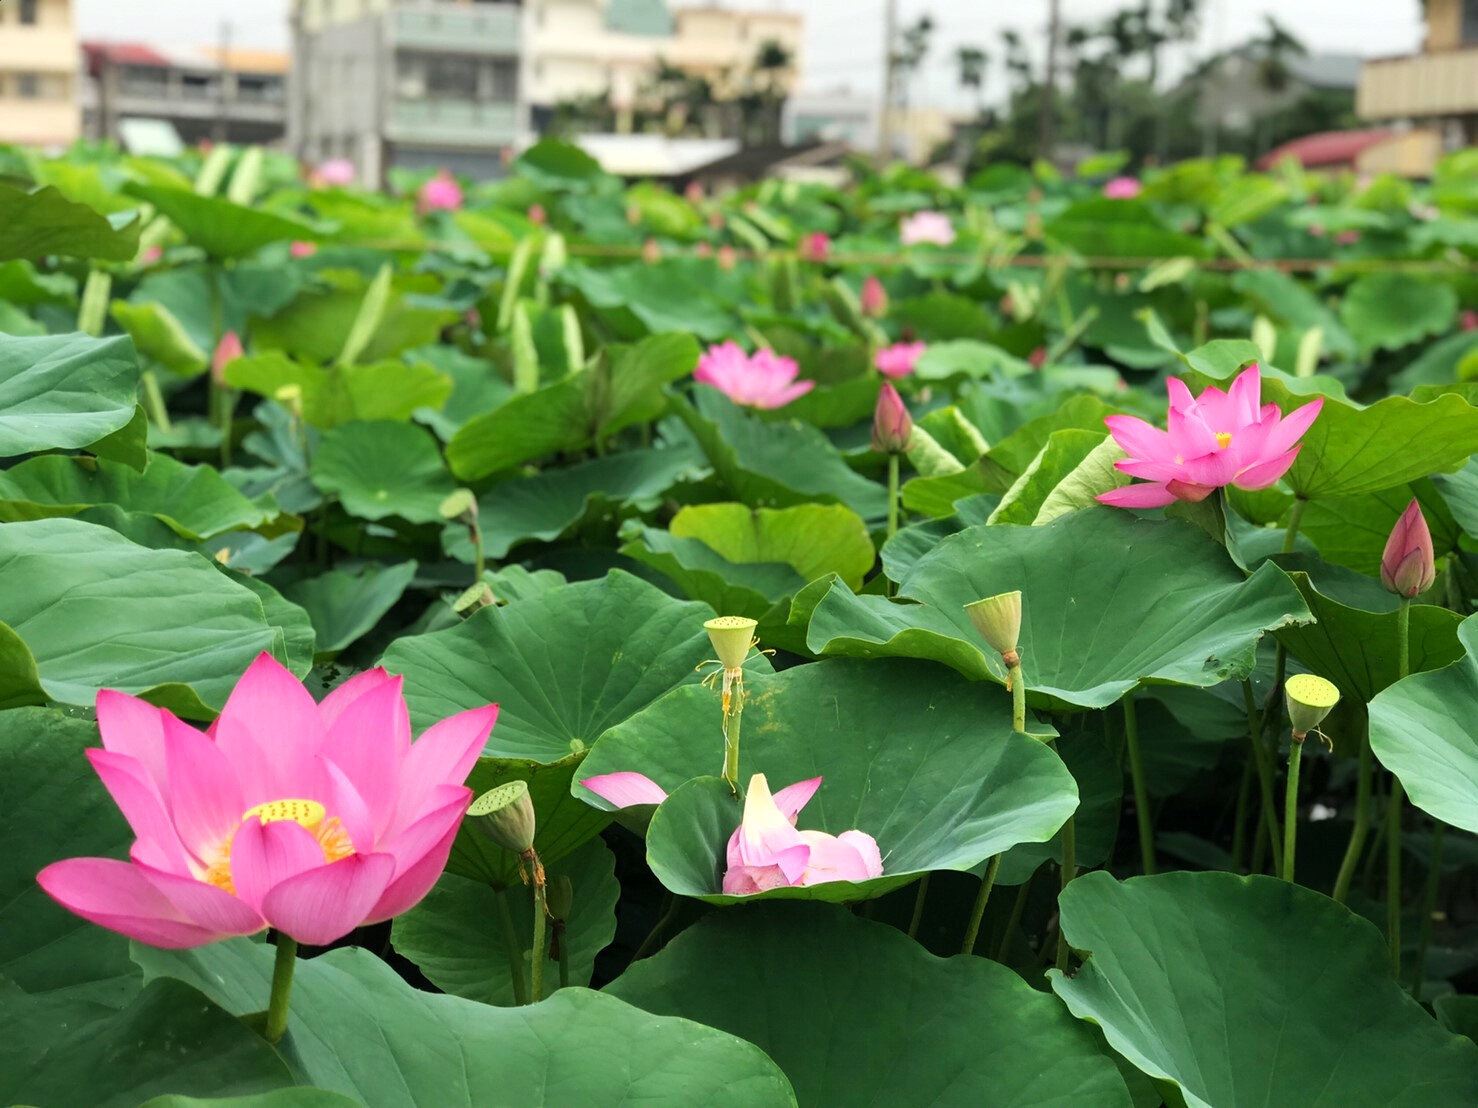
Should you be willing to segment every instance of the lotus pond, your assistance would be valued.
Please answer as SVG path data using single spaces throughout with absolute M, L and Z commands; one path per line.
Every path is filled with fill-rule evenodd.
M 166 163 L 82 147 L 61 159 L 0 150 L 0 976 L 0 1102 L 49 1106 L 735 1105 L 1472 1106 L 1478 1097 L 1478 153 L 1452 156 L 1431 183 L 1250 174 L 1234 159 L 1185 163 L 1128 180 L 1110 160 L 1074 176 L 1001 166 L 953 189 L 916 170 L 865 171 L 847 191 L 773 181 L 717 197 L 612 179 L 575 148 L 541 141 L 495 184 L 396 178 L 387 192 L 362 192 L 262 150 L 218 148 Z

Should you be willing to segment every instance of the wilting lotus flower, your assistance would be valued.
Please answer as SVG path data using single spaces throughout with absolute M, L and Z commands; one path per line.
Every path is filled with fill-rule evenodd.
M 313 256 L 317 251 L 317 247 L 314 243 L 305 241 L 295 240 L 290 245 L 290 257 L 297 259 L 301 259 Z
M 816 263 L 825 263 L 830 256 L 832 245 L 831 239 L 823 232 L 813 232 L 804 236 L 801 242 L 800 254 L 805 261 Z
M 1194 399 L 1184 382 L 1172 377 L 1167 380 L 1169 396 L 1168 431 L 1162 431 L 1136 417 L 1117 415 L 1104 419 L 1114 439 L 1129 457 L 1116 463 L 1116 469 L 1151 483 L 1130 485 L 1097 496 L 1100 502 L 1127 508 L 1163 507 L 1176 500 L 1200 501 L 1217 488 L 1231 484 L 1247 490 L 1270 487 L 1289 470 L 1300 448 L 1298 442 L 1322 409 L 1322 396 L 1283 417 L 1275 404 L 1260 405 L 1260 372 L 1255 364 L 1239 374 L 1228 393 L 1212 386 Z
M 898 454 L 907 449 L 913 426 L 911 415 L 898 392 L 890 382 L 884 382 L 881 386 L 875 412 L 872 433 L 872 448 L 881 453 Z
M 244 355 L 243 345 L 235 331 L 227 331 L 220 339 L 213 354 L 211 366 L 212 378 L 217 385 L 222 385 L 226 382 L 225 371 L 227 366 Z
M 918 360 L 926 351 L 927 345 L 921 341 L 910 343 L 897 343 L 877 351 L 875 361 L 876 368 L 887 377 L 898 380 L 913 373 Z
M 1381 583 L 1390 591 L 1406 599 L 1413 598 L 1431 586 L 1435 579 L 1435 559 L 1433 542 L 1429 529 L 1417 500 L 1413 499 L 1392 530 L 1382 556 L 1380 574 Z
M 417 208 L 423 213 L 438 210 L 454 211 L 461 208 L 463 201 L 463 192 L 455 177 L 448 171 L 443 169 L 423 184 L 418 193 Z
M 876 276 L 869 275 L 863 283 L 859 299 L 860 306 L 864 315 L 870 318 L 879 319 L 886 315 L 889 305 L 888 295 L 883 285 Z
M 318 704 L 285 668 L 263 653 L 238 682 L 216 723 L 205 734 L 138 698 L 105 689 L 96 699 L 103 748 L 87 755 L 136 835 L 129 861 L 76 857 L 47 866 L 37 879 L 62 906 L 97 924 L 160 948 L 187 948 L 272 927 L 297 941 L 317 945 L 331 943 L 355 928 L 402 914 L 425 896 L 442 872 L 471 792 L 463 783 L 496 720 L 497 705 L 468 710 L 433 725 L 413 744 L 400 679 L 374 668 L 347 681 Z
M 347 185 L 353 183 L 358 173 L 353 163 L 346 159 L 331 159 L 318 166 L 310 175 L 310 180 L 314 185 L 322 187 Z
M 902 221 L 900 228 L 900 241 L 905 246 L 926 243 L 949 247 L 955 240 L 956 236 L 952 223 L 946 214 L 934 211 L 922 211 L 913 214 Z
M 743 819 L 727 845 L 727 863 L 722 885 L 725 894 L 752 894 L 783 886 L 808 886 L 837 880 L 860 881 L 881 875 L 883 868 L 878 844 L 870 835 L 856 829 L 834 836 L 818 831 L 798 831 L 793 824 L 822 781 L 820 777 L 796 783 L 772 797 L 764 774 L 754 774 L 746 793 Z
M 1104 186 L 1102 192 L 1103 196 L 1110 199 L 1132 199 L 1138 197 L 1142 190 L 1142 184 L 1138 179 L 1126 176 L 1121 176 L 1108 181 Z
M 800 369 L 795 360 L 764 347 L 749 356 L 735 343 L 731 341 L 709 347 L 700 358 L 693 379 L 717 388 L 736 403 L 762 409 L 774 409 L 784 406 L 814 388 L 815 381 L 795 381 Z

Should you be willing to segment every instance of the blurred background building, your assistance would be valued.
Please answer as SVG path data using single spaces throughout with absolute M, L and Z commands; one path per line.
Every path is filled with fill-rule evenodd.
M 1420 123 L 1439 132 L 1444 147 L 1478 144 L 1478 0 L 1425 0 L 1426 33 L 1422 53 L 1413 56 L 1380 58 L 1369 61 L 1362 70 L 1356 107 L 1361 119 L 1381 122 Z
M 49 146 L 63 145 L 72 141 L 80 134 L 79 83 L 80 59 L 70 0 L 10 0 L 0 4 L 0 141 Z

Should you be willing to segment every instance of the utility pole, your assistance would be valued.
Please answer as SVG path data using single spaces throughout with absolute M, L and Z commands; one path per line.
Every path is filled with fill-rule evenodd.
M 213 129 L 213 140 L 217 143 L 223 143 L 227 140 L 228 128 L 227 124 L 228 104 L 227 82 L 229 73 L 228 58 L 232 36 L 232 23 L 228 20 L 223 20 L 220 25 L 219 34 L 219 52 L 217 109 Z
M 1038 157 L 1050 161 L 1055 139 L 1056 109 L 1056 89 L 1058 58 L 1058 46 L 1061 33 L 1061 21 L 1060 0 L 1049 0 L 1049 18 L 1047 52 L 1045 75 L 1040 101 L 1038 124 Z
M 881 163 L 886 164 L 893 159 L 892 140 L 892 120 L 896 71 L 896 56 L 898 23 L 897 0 L 884 0 L 884 72 L 878 124 L 878 156 Z

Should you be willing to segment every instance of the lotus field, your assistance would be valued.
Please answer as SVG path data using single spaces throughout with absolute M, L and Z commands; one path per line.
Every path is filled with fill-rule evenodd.
M 217 148 L 165 162 L 81 147 L 62 159 L 0 150 L 0 975 L 0 1102 L 52 1106 L 737 1105 L 1462 1106 L 1478 1104 L 1478 205 L 1478 152 L 1451 156 L 1432 183 L 1249 173 L 1234 159 L 1189 162 L 1130 177 L 1110 158 L 1072 174 L 998 166 L 953 189 L 916 169 L 866 170 L 848 190 L 776 181 L 715 195 L 611 178 L 576 148 L 544 140 L 492 184 L 398 174 L 378 193 L 259 149 Z

